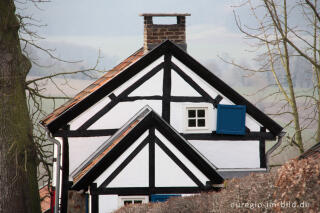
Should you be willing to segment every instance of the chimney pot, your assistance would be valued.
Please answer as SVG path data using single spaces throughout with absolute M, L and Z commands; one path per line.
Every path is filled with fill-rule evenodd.
M 187 47 L 186 40 L 185 21 L 186 17 L 191 15 L 187 13 L 182 14 L 174 13 L 169 14 L 167 13 L 145 13 L 139 15 L 144 17 L 144 51 L 149 51 L 162 42 L 168 39 L 186 51 Z M 177 17 L 177 24 L 153 24 L 153 17 L 170 17 L 174 16 Z

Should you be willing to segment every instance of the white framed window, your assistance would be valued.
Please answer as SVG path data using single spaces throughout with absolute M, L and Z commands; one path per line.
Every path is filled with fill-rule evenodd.
M 147 197 L 149 196 L 119 196 L 118 199 L 118 206 L 119 208 L 123 206 L 128 205 L 137 204 L 148 203 L 149 198 Z
M 193 103 L 189 102 L 191 103 L 185 103 L 180 106 L 182 106 L 181 111 L 182 109 L 181 120 L 181 129 L 180 131 L 191 134 L 194 133 L 211 133 L 215 128 L 216 115 L 215 110 L 212 104 L 203 102 L 204 103 Z
M 208 108 L 206 107 L 188 107 L 186 108 L 187 118 L 187 128 L 190 129 L 207 129 L 208 124 L 208 120 L 207 116 L 208 112 Z
M 209 126 L 208 113 L 208 107 L 194 106 L 187 106 L 185 109 L 185 117 L 186 121 L 185 122 L 186 130 L 207 130 Z

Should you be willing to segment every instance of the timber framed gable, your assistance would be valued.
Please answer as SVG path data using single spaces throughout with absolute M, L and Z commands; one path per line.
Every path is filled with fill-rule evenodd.
M 189 134 L 180 132 L 186 139 L 201 140 L 217 140 L 221 139 L 244 140 L 254 140 L 262 138 L 273 140 L 281 131 L 283 128 L 223 82 L 184 51 L 168 40 L 167 40 L 128 67 L 81 101 L 63 113 L 58 117 L 47 125 L 48 129 L 53 132 L 53 136 L 82 137 L 105 136 L 112 136 L 118 129 L 88 129 L 91 125 L 121 102 L 131 102 L 139 100 L 154 100 L 161 101 L 162 105 L 162 117 L 170 124 L 170 103 L 179 102 L 204 102 L 212 104 L 214 109 L 223 98 L 219 93 L 216 97 L 212 97 L 178 66 L 171 60 L 172 55 L 192 70 L 196 70 L 196 74 L 199 76 L 224 96 L 235 104 L 246 106 L 248 114 L 271 132 L 252 131 L 246 126 L 246 135 L 224 135 L 218 134 L 214 131 L 208 134 L 198 133 L 200 134 Z M 91 117 L 77 129 L 66 131 L 61 129 L 61 126 L 65 125 L 98 101 L 106 95 L 112 100 L 105 106 Z M 163 95 L 145 96 L 129 96 L 132 92 L 160 71 L 163 70 Z M 171 95 L 171 72 L 175 72 L 197 92 L 202 96 L 198 97 L 192 96 L 175 96 Z M 114 95 L 113 91 L 160 57 L 164 55 L 164 61 L 160 63 L 131 85 L 118 95 Z
M 202 191 L 215 189 L 211 184 L 222 184 L 223 178 L 215 171 L 216 167 L 206 159 L 188 142 L 178 133 L 163 119 L 148 106 L 146 106 L 132 119 L 123 127 L 116 132 L 114 136 L 104 143 L 99 150 L 77 169 L 73 176 L 74 182 L 72 188 L 78 190 L 85 189 L 94 184 L 97 179 L 107 169 L 131 146 L 135 143 L 140 136 L 147 132 L 147 135 L 107 177 L 94 189 L 90 188 L 93 194 L 107 194 L 130 195 L 148 195 L 160 193 L 193 193 Z M 157 178 L 155 174 L 155 147 L 159 147 L 196 185 L 192 187 L 157 187 L 155 179 Z M 119 174 L 148 144 L 148 171 L 149 179 L 148 187 L 129 187 L 121 188 L 107 187 Z M 162 135 L 187 159 L 207 177 L 208 181 L 211 185 L 207 185 L 197 177 L 173 151 L 168 147 L 158 135 Z

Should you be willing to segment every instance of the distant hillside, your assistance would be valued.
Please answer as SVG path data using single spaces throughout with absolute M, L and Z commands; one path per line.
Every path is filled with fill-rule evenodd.
M 44 52 L 38 49 L 33 48 L 29 47 L 27 50 L 29 57 L 35 62 L 32 67 L 29 73 L 30 76 L 45 76 L 56 73 L 65 72 L 71 72 L 76 70 L 80 70 L 87 69 L 93 67 L 96 63 L 99 56 L 99 50 L 91 47 L 78 45 L 70 43 L 64 42 L 50 42 L 46 41 L 41 43 L 43 48 L 53 50 L 52 54 L 60 59 L 71 62 L 78 62 L 76 63 L 68 63 L 53 59 Z M 100 51 L 100 55 L 99 64 L 97 68 L 100 70 L 108 70 L 117 64 L 116 63 L 119 59 L 115 56 L 106 55 L 106 54 Z M 89 80 L 89 76 L 78 74 L 76 75 L 68 76 L 68 78 Z

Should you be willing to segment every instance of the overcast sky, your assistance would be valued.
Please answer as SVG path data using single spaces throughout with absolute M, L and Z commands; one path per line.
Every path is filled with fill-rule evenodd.
M 171 13 L 191 13 L 186 22 L 187 28 L 187 37 L 188 51 L 192 56 L 201 61 L 219 60 L 216 55 L 228 55 L 238 59 L 248 57 L 245 52 L 245 41 L 239 32 L 235 24 L 232 5 L 238 4 L 240 0 L 159 0 L 67 0 L 52 0 L 52 2 L 40 4 L 41 11 L 29 4 L 17 6 L 24 9 L 22 13 L 30 15 L 39 20 L 48 26 L 38 29 L 39 34 L 46 37 L 47 42 L 60 43 L 64 43 L 97 49 L 101 49 L 105 55 L 121 60 L 142 46 L 143 42 L 143 18 L 137 15 L 143 13 L 166 12 Z M 161 23 L 161 18 L 157 20 Z M 86 57 L 82 53 L 81 57 Z

